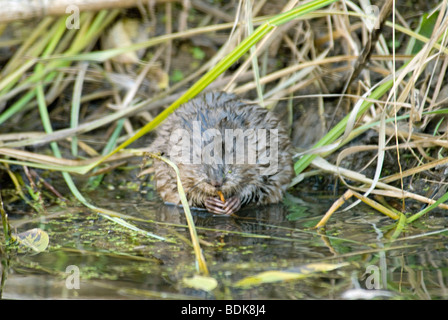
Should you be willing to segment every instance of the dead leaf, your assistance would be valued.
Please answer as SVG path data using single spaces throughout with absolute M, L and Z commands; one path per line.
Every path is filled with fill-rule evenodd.
M 287 281 L 301 279 L 308 277 L 316 273 L 321 272 L 329 271 L 348 265 L 348 263 L 333 264 L 323 263 L 311 263 L 298 268 L 298 271 L 281 271 L 275 270 L 263 272 L 256 275 L 247 277 L 237 282 L 236 285 L 238 287 L 247 287 L 254 286 L 266 283 L 270 283 L 283 281 Z
M 184 278 L 183 281 L 184 284 L 189 287 L 206 291 L 211 291 L 216 288 L 218 284 L 217 280 L 211 277 L 202 276 L 198 275 L 196 275 L 191 278 Z

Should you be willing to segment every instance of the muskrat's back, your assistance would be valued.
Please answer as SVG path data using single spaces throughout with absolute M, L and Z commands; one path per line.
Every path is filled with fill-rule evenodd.
M 280 202 L 293 175 L 293 166 L 290 142 L 287 132 L 277 117 L 260 106 L 243 102 L 234 95 L 222 92 L 211 92 L 191 100 L 180 107 L 165 121 L 157 131 L 158 136 L 150 147 L 152 152 L 159 152 L 177 164 L 180 172 L 180 177 L 190 205 L 198 207 L 205 207 L 211 212 L 229 214 L 235 212 L 243 205 L 250 203 L 267 204 Z M 154 160 L 156 188 L 163 200 L 169 203 L 180 204 L 177 188 L 177 183 L 174 170 L 162 161 Z M 218 195 L 222 196 L 225 200 L 221 201 Z

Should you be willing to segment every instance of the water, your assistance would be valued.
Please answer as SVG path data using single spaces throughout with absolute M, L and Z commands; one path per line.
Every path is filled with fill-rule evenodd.
M 2 255 L 3 298 L 10 299 L 252 299 L 448 299 L 448 275 L 447 220 L 443 215 L 435 213 L 421 219 L 405 230 L 395 242 L 389 240 L 396 223 L 363 204 L 347 212 L 334 214 L 323 231 L 312 229 L 336 198 L 318 197 L 314 195 L 288 196 L 284 204 L 241 211 L 241 217 L 215 217 L 205 212 L 195 212 L 195 221 L 210 274 L 218 283 L 217 288 L 209 292 L 186 285 L 185 280 L 197 274 L 195 259 L 185 218 L 181 209 L 164 205 L 151 194 L 141 194 L 124 190 L 107 191 L 91 194 L 96 197 L 96 205 L 117 211 L 127 216 L 127 221 L 144 230 L 167 239 L 162 241 L 123 227 L 83 207 L 49 206 L 47 217 L 27 218 L 12 215 L 11 222 L 19 232 L 40 227 L 50 235 L 50 245 L 46 251 L 38 254 L 27 252 L 11 252 Z M 238 281 L 267 271 L 278 271 L 304 274 L 300 279 L 257 284 L 251 287 L 238 287 Z M 333 270 L 322 272 L 312 269 L 316 266 L 339 266 Z M 311 265 L 312 272 L 306 276 L 303 267 Z

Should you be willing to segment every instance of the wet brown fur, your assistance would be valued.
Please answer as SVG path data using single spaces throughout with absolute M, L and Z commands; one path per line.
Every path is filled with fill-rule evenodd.
M 190 205 L 197 207 L 204 207 L 204 200 L 210 197 L 218 197 L 217 193 L 218 189 L 213 186 L 213 180 L 219 180 L 222 185 L 219 189 L 226 199 L 235 196 L 240 198 L 242 206 L 249 203 L 264 204 L 277 203 L 281 201 L 287 186 L 293 176 L 293 166 L 290 142 L 287 132 L 274 114 L 257 105 L 246 103 L 238 99 L 235 95 L 221 92 L 211 92 L 191 100 L 180 107 L 161 125 L 157 132 L 158 136 L 150 147 L 151 152 L 159 152 L 169 159 L 172 146 L 170 140 L 171 134 L 178 129 L 183 129 L 193 136 L 191 123 L 199 120 L 202 130 L 217 129 L 224 136 L 224 129 L 278 129 L 279 144 L 278 171 L 270 175 L 260 175 L 261 164 L 226 164 L 219 166 L 200 164 L 187 164 L 177 163 L 179 170 L 182 184 L 185 190 Z M 154 160 L 156 188 L 162 199 L 166 202 L 180 205 L 180 200 L 177 190 L 177 183 L 174 170 L 162 161 Z M 195 141 L 203 146 L 205 141 Z

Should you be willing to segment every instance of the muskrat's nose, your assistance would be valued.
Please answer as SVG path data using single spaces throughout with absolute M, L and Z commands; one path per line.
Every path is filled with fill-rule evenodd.
M 214 179 L 210 181 L 210 183 L 213 187 L 218 188 L 222 187 L 223 183 L 223 180 L 217 180 Z

